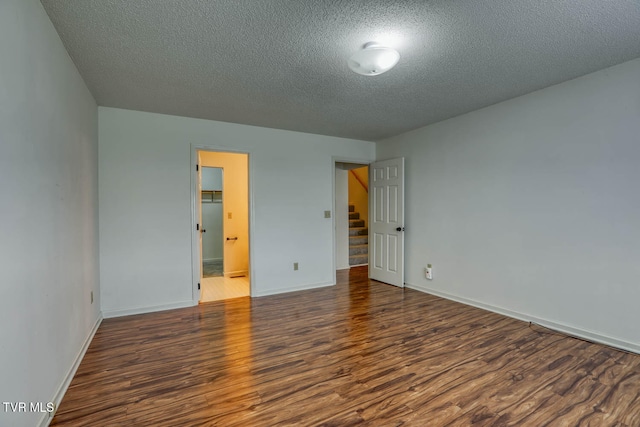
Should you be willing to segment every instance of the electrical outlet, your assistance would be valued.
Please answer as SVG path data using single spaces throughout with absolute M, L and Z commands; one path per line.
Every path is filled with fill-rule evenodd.
M 228 219 L 232 219 L 232 212 L 228 212 Z
M 298 262 L 294 262 L 293 265 L 293 270 L 296 271 L 299 269 Z
M 94 299 L 93 290 L 92 292 L 91 290 L 90 295 L 90 301 L 92 305 L 94 301 Z
M 429 280 L 433 280 L 432 264 L 427 264 L 427 267 L 425 267 L 425 278 Z
M 331 218 L 331 212 L 330 210 L 326 210 L 325 212 L 324 210 L 324 218 Z

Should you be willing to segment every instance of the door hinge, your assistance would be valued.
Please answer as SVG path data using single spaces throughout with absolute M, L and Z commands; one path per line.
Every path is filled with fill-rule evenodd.
M 199 166 L 200 165 L 196 164 L 196 171 L 199 171 Z
M 197 285 L 198 286 L 198 290 L 200 290 L 200 286 L 201 286 L 199 282 Z

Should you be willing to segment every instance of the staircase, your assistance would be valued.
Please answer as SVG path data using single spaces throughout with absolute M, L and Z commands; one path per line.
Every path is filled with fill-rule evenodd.
M 355 212 L 355 208 L 353 205 L 349 205 L 349 266 L 368 264 L 368 228 L 365 227 L 365 222 L 362 218 L 361 220 L 359 212 Z

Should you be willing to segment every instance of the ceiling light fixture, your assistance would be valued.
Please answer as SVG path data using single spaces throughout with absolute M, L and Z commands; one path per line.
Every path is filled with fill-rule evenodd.
M 395 66 L 399 60 L 400 56 L 398 52 L 394 49 L 386 47 L 374 42 L 367 42 L 360 51 L 357 52 L 349 59 L 348 64 L 352 71 L 365 76 L 373 76 L 381 74 L 389 70 Z

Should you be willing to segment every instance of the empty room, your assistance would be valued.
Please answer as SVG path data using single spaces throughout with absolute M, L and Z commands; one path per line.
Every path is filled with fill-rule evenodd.
M 432 1 L 194 0 L 0 0 L 0 426 L 401 426 L 640 426 L 640 119 L 640 3 L 635 0 L 436 0 Z

